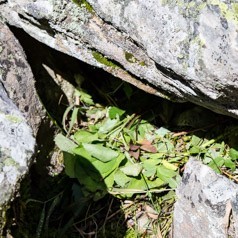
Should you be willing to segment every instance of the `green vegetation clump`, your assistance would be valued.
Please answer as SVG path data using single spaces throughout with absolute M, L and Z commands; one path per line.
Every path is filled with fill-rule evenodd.
M 89 3 L 85 0 L 71 0 L 80 7 L 82 7 L 86 9 L 87 9 L 88 12 L 93 13 L 94 13 L 94 10 L 90 3 Z
M 128 52 L 125 52 L 125 57 L 128 62 L 133 63 L 137 63 L 142 66 L 146 66 L 145 62 L 143 61 L 140 62 L 134 55 Z
M 238 153 L 237 141 L 238 129 L 236 125 L 231 123 L 229 119 L 215 115 L 207 110 L 194 105 L 174 104 L 146 94 L 126 83 L 114 78 L 89 82 L 76 77 L 78 85 L 75 91 L 75 100 L 69 105 L 63 116 L 61 131 L 55 138 L 56 145 L 60 148 L 58 162 L 64 165 L 64 173 L 60 174 L 60 182 L 55 173 L 54 181 L 46 181 L 42 186 L 42 179 L 34 170 L 31 174 L 32 178 L 22 187 L 20 200 L 12 210 L 14 218 L 9 226 L 14 237 L 89 237 L 123 237 L 127 238 L 138 237 L 168 237 L 171 230 L 174 203 L 176 199 L 175 190 L 183 174 L 185 164 L 191 156 L 196 158 L 219 173 L 237 182 Z M 82 89 L 86 84 L 89 91 Z M 99 57 L 106 58 L 99 53 Z
M 93 51 L 92 54 L 94 58 L 95 59 L 100 63 L 109 67 L 115 68 L 118 67 L 117 65 L 110 60 L 108 59 L 100 53 L 96 51 Z
M 149 206 L 153 211 L 152 217 L 146 217 L 147 221 L 151 224 L 149 228 L 150 233 L 156 234 L 155 228 L 160 226 L 162 237 L 166 237 L 169 233 L 171 227 L 173 206 L 175 199 L 175 191 L 180 181 L 186 163 L 191 156 L 200 160 L 218 173 L 226 176 L 236 181 L 236 177 L 232 175 L 238 164 L 238 151 L 224 143 L 223 138 L 230 134 L 230 130 L 214 138 L 205 137 L 193 132 L 203 131 L 207 124 L 213 127 L 214 115 L 196 106 L 181 113 L 173 119 L 174 123 L 181 128 L 189 126 L 200 129 L 189 131 L 184 130 L 176 131 L 171 130 L 162 125 L 157 126 L 143 118 L 141 114 L 129 113 L 117 106 L 105 106 L 95 103 L 90 95 L 80 88 L 75 93 L 79 104 L 70 106 L 63 119 L 64 133 L 57 134 L 55 141 L 59 148 L 63 151 L 64 157 L 65 172 L 69 177 L 78 180 L 83 196 L 98 201 L 109 194 L 120 200 L 139 198 L 138 201 L 127 207 L 121 206 L 125 214 L 130 214 L 133 227 L 125 233 L 126 237 L 137 237 L 142 232 L 136 220 L 138 210 L 145 210 Z M 165 102 L 159 114 L 165 123 L 172 116 L 173 107 L 169 108 Z
M 55 139 L 56 143 L 64 153 L 65 171 L 68 176 L 72 178 L 76 178 L 82 186 L 82 190 L 85 195 L 90 196 L 97 200 L 109 193 L 120 198 L 130 197 L 136 194 L 161 193 L 165 191 L 169 191 L 176 188 L 181 178 L 181 169 L 187 161 L 190 156 L 196 157 L 212 168 L 218 173 L 223 173 L 224 169 L 235 171 L 238 157 L 238 152 L 234 149 L 229 147 L 223 142 L 216 142 L 222 139 L 224 135 L 214 139 L 201 138 L 196 135 L 191 135 L 185 132 L 177 133 L 169 130 L 164 127 L 157 127 L 135 114 L 128 114 L 123 110 L 115 106 L 104 107 L 94 103 L 90 95 L 82 90 L 76 90 L 76 94 L 84 107 L 83 112 L 78 105 L 70 106 L 63 123 L 66 136 L 62 134 L 57 135 Z M 201 125 L 201 120 L 210 121 L 209 114 L 199 120 L 195 120 L 197 114 L 201 113 L 200 108 L 195 108 L 180 115 L 175 122 L 179 125 L 184 126 L 193 124 L 197 126 Z M 72 113 L 68 127 L 65 122 L 69 113 Z M 78 124 L 78 114 L 83 115 L 84 121 Z

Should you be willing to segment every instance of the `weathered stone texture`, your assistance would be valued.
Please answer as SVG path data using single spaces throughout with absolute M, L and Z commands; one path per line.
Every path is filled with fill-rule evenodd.
M 220 238 L 233 237 L 238 237 L 238 199 L 237 201 L 238 193 L 238 186 L 226 177 L 216 174 L 211 168 L 192 158 L 186 165 L 181 184 L 178 186 L 176 194 L 178 199 L 175 205 L 173 223 L 173 238 L 205 238 Z
M 90 64 L 101 68 L 137 86 L 146 91 L 166 98 L 175 99 L 179 101 L 190 101 L 211 109 L 217 112 L 238 117 L 237 98 L 236 91 L 238 86 L 237 79 L 237 64 L 238 60 L 237 31 L 238 22 L 237 11 L 238 5 L 227 0 L 223 1 L 213 0 L 206 2 L 198 0 L 190 1 L 179 1 L 159 0 L 143 1 L 135 0 L 131 1 L 103 0 L 74 1 L 68 0 L 26 0 L 22 1 L 12 0 L 0 5 L 1 15 L 8 23 L 23 29 L 34 38 L 54 48 Z
M 2 82 L 5 89 L 7 93 L 9 98 L 13 100 L 16 105 L 23 114 L 24 115 L 33 131 L 35 136 L 42 120 L 43 115 L 44 115 L 40 101 L 39 101 L 35 87 L 35 82 L 34 77 L 23 50 L 17 39 L 14 36 L 7 26 L 0 22 L 0 82 Z
M 42 121 L 42 119 L 45 114 L 38 98 L 34 84 L 34 78 L 30 67 L 27 62 L 26 57 L 19 43 L 7 26 L 0 22 L 0 238 L 2 233 L 2 229 L 4 225 L 6 217 L 6 211 L 11 200 L 17 192 L 21 180 L 29 170 L 29 166 L 32 162 L 36 144 L 34 136 L 36 135 Z
M 28 170 L 29 165 L 33 154 L 35 149 L 35 140 L 32 135 L 32 131 L 28 124 L 26 120 L 18 109 L 7 96 L 7 94 L 4 89 L 2 84 L 0 81 L 0 237 L 1 235 L 2 229 L 5 222 L 5 213 L 10 200 L 12 198 L 18 187 L 20 179 L 25 175 Z

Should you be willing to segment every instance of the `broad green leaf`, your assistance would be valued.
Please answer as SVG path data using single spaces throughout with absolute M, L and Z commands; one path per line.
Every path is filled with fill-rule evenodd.
M 164 165 L 161 165 L 157 167 L 157 176 L 161 179 L 166 182 L 168 181 L 168 178 L 172 178 L 176 176 L 178 173 L 165 167 Z
M 115 119 L 117 116 L 118 114 L 119 117 L 123 115 L 125 112 L 124 110 L 118 108 L 113 106 L 114 107 L 109 107 L 108 112 L 109 118 L 111 119 Z
M 212 150 L 210 151 L 214 151 L 215 154 L 215 150 L 217 152 L 217 156 L 222 155 L 224 153 L 225 147 L 224 142 L 220 143 L 216 143 L 211 146 L 210 145 L 209 151 Z M 204 144 L 202 144 L 201 146 L 202 148 Z
M 109 174 L 105 179 L 104 177 L 104 183 L 108 191 L 109 190 L 113 187 L 114 182 L 114 178 L 115 170 L 113 172 Z
M 152 134 L 152 132 L 153 132 L 155 128 L 150 124 L 147 121 L 143 120 L 142 120 L 138 127 L 138 140 L 144 140 L 142 139 L 146 138 L 147 134 Z
M 78 147 L 73 150 L 73 153 L 80 156 L 84 158 L 91 163 L 95 161 L 96 160 L 97 160 L 96 158 L 92 157 L 90 153 L 81 146 Z
M 98 134 L 94 133 L 96 134 L 94 134 L 88 131 L 84 130 L 78 130 L 74 135 L 74 139 L 79 143 L 88 143 L 98 140 Z
M 92 99 L 91 95 L 87 94 L 87 93 L 82 91 L 81 89 L 80 92 L 77 88 L 75 91 L 75 96 L 79 96 L 81 101 L 89 105 L 94 105 L 94 103 Z
M 116 126 L 119 121 L 118 119 L 111 119 L 109 118 L 105 121 L 104 122 L 99 129 L 99 131 L 97 132 L 104 134 L 108 133 L 109 132 L 116 127 Z
M 167 161 L 170 163 L 181 161 L 182 158 L 180 157 L 173 157 L 175 158 L 171 158 Z
M 111 149 L 104 146 L 100 144 L 90 144 L 84 143 L 82 144 L 86 151 L 94 157 L 103 162 L 107 162 L 117 157 L 120 154 L 116 151 Z
M 194 146 L 198 146 L 200 143 L 201 145 L 202 139 L 194 135 L 193 135 L 191 139 L 191 145 Z
M 137 134 L 135 130 L 130 130 L 126 128 L 125 128 L 122 130 L 126 133 L 125 134 L 129 136 L 132 143 L 135 143 L 136 141 L 136 139 L 137 135 L 135 134 Z
M 178 184 L 180 176 L 179 176 L 178 172 L 176 172 L 172 170 L 168 169 L 162 165 L 157 168 L 157 176 L 166 183 L 168 183 L 170 188 L 176 188 Z
M 77 147 L 77 145 L 72 141 L 63 135 L 62 134 L 58 134 L 58 136 L 57 134 L 54 140 L 56 144 L 60 149 L 62 151 L 69 152 L 67 153 L 72 153 L 73 149 Z
M 156 165 L 158 165 L 162 160 L 158 158 L 150 158 L 148 159 L 143 161 L 143 167 L 150 166 L 156 167 Z
M 156 171 L 156 165 L 157 165 L 162 161 L 159 159 L 148 159 L 142 162 L 144 163 L 142 164 L 144 169 L 143 172 L 143 174 L 147 177 L 153 177 L 155 175 Z
M 162 186 L 163 184 L 164 186 L 164 181 L 159 178 L 155 178 L 157 179 L 151 181 L 146 179 L 146 182 L 149 189 L 158 188 Z
M 207 152 L 207 154 L 209 154 L 211 158 L 215 158 L 219 156 L 221 156 L 220 150 L 212 146 L 212 147 L 209 148 Z
M 127 189 L 132 189 L 146 191 L 149 189 L 156 188 L 158 188 L 165 184 L 160 178 L 154 179 L 156 180 L 151 181 L 146 178 L 144 180 L 141 176 L 138 178 L 132 178 L 127 187 Z
M 78 148 L 74 150 L 74 151 L 78 153 L 78 155 L 74 156 L 73 161 L 70 162 L 70 158 L 65 161 L 65 165 L 66 173 L 72 177 L 77 178 L 80 184 L 84 185 L 86 190 L 91 192 L 95 192 L 98 190 L 106 190 L 106 187 L 104 183 L 103 177 L 99 170 L 94 166 L 93 161 L 98 161 L 90 156 L 82 147 L 78 147 Z
M 172 178 L 168 178 L 167 180 L 166 178 L 166 181 L 169 185 L 170 188 L 177 188 L 178 184 L 176 180 L 177 179 Z
M 201 150 L 199 146 L 195 146 L 191 147 L 189 151 L 191 155 L 197 154 L 201 152 Z
M 171 132 L 167 129 L 163 127 L 160 127 L 159 129 L 155 131 L 155 134 L 163 138 L 166 134 L 170 133 Z
M 142 165 L 137 163 L 138 164 L 134 164 L 128 165 L 119 169 L 126 175 L 135 177 L 139 175 L 142 170 L 143 166 L 142 168 Z
M 236 167 L 235 163 L 229 158 L 230 159 L 225 159 L 224 161 L 224 165 L 228 168 L 229 168 L 233 171 L 235 171 Z
M 97 159 L 92 157 L 83 147 L 79 147 L 74 150 L 75 154 L 79 155 L 80 156 L 77 161 L 80 165 L 81 166 L 83 166 L 87 172 L 89 176 L 96 180 L 98 179 L 104 181 L 101 179 L 104 179 L 109 175 L 115 170 L 119 167 L 119 165 L 121 162 L 125 157 L 123 154 L 119 154 L 119 156 L 113 159 L 106 163 L 101 161 Z
M 174 145 L 171 140 L 166 139 L 166 145 L 168 152 L 174 152 L 175 148 Z
M 121 162 L 125 157 L 123 154 L 119 154 L 119 156 L 112 160 L 106 163 L 102 162 L 103 161 L 97 160 L 93 161 L 93 165 L 99 172 L 101 176 L 101 177 L 105 178 L 107 176 L 111 173 L 118 168 Z
M 238 151 L 233 148 L 231 148 L 229 152 L 229 156 L 230 156 L 232 160 L 237 160 L 238 158 Z
M 73 158 L 72 155 L 68 154 L 68 156 L 65 156 L 65 168 L 66 174 L 72 178 L 77 178 L 80 184 L 84 185 L 86 190 L 93 192 L 97 191 L 98 190 L 105 190 L 105 186 L 102 180 L 101 176 L 98 172 L 93 166 L 93 165 L 84 158 L 79 156 L 75 156 Z
M 164 153 L 156 153 L 152 154 L 147 155 L 150 157 L 148 158 L 152 160 L 155 159 L 159 159 L 164 158 L 162 157 L 166 154 Z
M 156 173 L 156 167 L 154 166 L 146 166 L 143 171 L 142 173 L 144 173 L 142 174 L 149 178 L 154 177 Z
M 106 187 L 103 181 L 99 179 L 97 180 L 94 179 L 86 172 L 84 167 L 79 167 L 80 170 L 78 174 L 77 178 L 80 184 L 84 185 L 86 189 L 87 190 L 91 192 L 96 192 L 98 190 L 106 190 Z
M 173 164 L 168 162 L 169 161 L 163 160 L 162 163 L 165 167 L 165 168 L 175 171 L 179 168 Z
M 114 179 L 117 184 L 121 187 L 123 187 L 121 188 L 125 187 L 125 185 L 129 182 L 131 178 L 130 178 L 123 173 L 119 168 L 115 173 L 114 175 Z
M 157 149 L 160 154 L 163 154 L 168 152 L 167 146 L 166 143 L 162 142 L 159 142 Z
M 218 157 L 214 159 L 208 164 L 209 166 L 210 167 L 218 173 L 220 173 L 220 169 L 219 168 L 224 165 L 224 161 L 223 157 Z
M 164 139 L 161 143 L 160 141 L 157 148 L 158 152 L 163 153 L 174 152 L 175 149 L 173 144 L 170 140 L 166 139 Z
M 76 169 L 77 164 L 76 161 L 77 160 L 76 156 L 66 152 L 63 153 L 64 158 L 65 172 L 70 178 L 77 178 Z

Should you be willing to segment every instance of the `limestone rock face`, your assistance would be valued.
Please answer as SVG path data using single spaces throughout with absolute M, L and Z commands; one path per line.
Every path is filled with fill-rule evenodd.
M 211 168 L 192 158 L 191 158 L 186 165 L 181 184 L 178 187 L 176 193 L 178 199 L 175 205 L 173 223 L 173 238 L 215 238 L 238 237 L 238 185 L 234 183 L 226 177 L 216 174 Z
M 135 0 L 129 1 L 107 0 L 90 0 L 86 1 L 74 0 L 11 0 L 0 3 L 0 10 L 2 18 L 10 24 L 21 28 L 34 38 L 53 48 L 77 58 L 92 65 L 102 68 L 116 76 L 125 80 L 148 92 L 167 98 L 179 101 L 190 101 L 221 113 L 238 117 L 238 100 L 236 92 L 238 85 L 237 79 L 238 47 L 237 39 L 238 17 L 237 12 L 238 4 L 227 0 L 222 1 L 214 0 L 206 2 L 198 0 L 188 1 L 153 0 L 147 1 Z

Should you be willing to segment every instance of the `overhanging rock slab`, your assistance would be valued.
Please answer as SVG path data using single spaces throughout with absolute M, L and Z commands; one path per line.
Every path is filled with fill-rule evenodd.
M 150 93 L 178 101 L 189 101 L 218 112 L 238 118 L 238 99 L 237 94 L 238 84 L 237 80 L 238 76 L 237 64 L 238 60 L 238 16 L 237 12 L 238 4 L 234 1 L 225 0 L 221 1 L 216 0 L 208 1 L 195 0 L 187 1 L 154 0 L 146 1 L 133 0 L 129 1 L 107 0 L 89 0 L 85 1 L 73 0 L 10 0 L 0 2 L 0 16 L 9 24 L 21 28 L 27 33 L 39 41 L 55 49 L 95 66 L 100 67 L 112 74 Z

